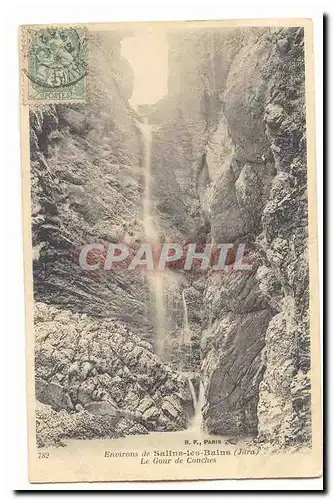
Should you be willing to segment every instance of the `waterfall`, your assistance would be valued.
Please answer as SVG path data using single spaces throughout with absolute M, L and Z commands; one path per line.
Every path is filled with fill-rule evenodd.
M 192 396 L 194 411 L 194 416 L 190 428 L 191 430 L 199 432 L 202 431 L 203 421 L 202 410 L 204 405 L 205 399 L 205 395 L 203 383 L 200 378 L 199 389 L 199 393 L 197 397 L 193 384 L 192 380 L 188 378 L 190 390 Z
M 195 390 L 191 379 L 189 377 L 188 382 L 189 380 L 189 386 L 193 402 L 194 411 L 196 409 L 197 405 L 197 398 Z
M 185 294 L 185 288 L 182 292 L 183 312 L 183 330 L 180 344 L 187 345 L 189 345 L 189 355 L 191 361 L 192 354 L 191 333 L 189 326 L 188 313 L 188 309 Z
M 148 118 L 144 116 L 144 122 L 139 124 L 142 134 L 144 145 L 144 187 L 143 212 L 143 223 L 146 242 L 153 244 L 159 244 L 159 237 L 158 232 L 155 228 L 153 218 L 151 187 L 152 182 L 151 169 L 152 126 L 148 123 Z M 166 313 L 164 299 L 164 287 L 165 272 L 151 271 L 147 275 L 154 298 L 155 312 L 155 319 L 156 335 L 155 340 L 156 354 L 163 358 L 164 342 L 166 331 Z

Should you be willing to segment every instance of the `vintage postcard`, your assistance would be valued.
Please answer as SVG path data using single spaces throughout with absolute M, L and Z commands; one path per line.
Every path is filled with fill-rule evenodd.
M 20 53 L 28 388 L 29 475 L 31 482 L 50 482 L 310 477 L 322 474 L 319 309 L 318 305 L 315 150 L 312 21 L 303 19 L 253 20 L 20 26 Z

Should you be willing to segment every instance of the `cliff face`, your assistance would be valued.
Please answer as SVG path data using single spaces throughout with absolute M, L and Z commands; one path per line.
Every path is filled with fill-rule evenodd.
M 279 445 L 305 443 L 309 441 L 309 334 L 307 314 L 308 272 L 306 251 L 307 233 L 306 154 L 304 104 L 304 62 L 302 29 L 250 29 L 226 32 L 197 32 L 186 38 L 170 35 L 170 68 L 169 95 L 157 105 L 153 119 L 160 123 L 156 139 L 156 169 L 166 169 L 173 180 L 171 204 L 187 192 L 191 193 L 182 209 L 184 213 L 182 226 L 175 220 L 163 225 L 163 210 L 159 215 L 166 234 L 179 231 L 183 238 L 205 238 L 219 243 L 246 242 L 253 265 L 252 272 L 245 274 L 211 274 L 203 282 L 203 313 L 200 317 L 202 370 L 206 384 L 207 402 L 204 409 L 205 426 L 211 433 L 230 434 L 259 433 L 259 438 Z M 163 195 L 157 186 L 155 192 L 157 202 Z M 193 279 L 188 278 L 188 293 L 192 290 Z
M 262 289 L 272 305 L 279 311 L 270 323 L 266 333 L 266 344 L 265 355 L 266 372 L 260 386 L 260 395 L 258 411 L 259 421 L 259 437 L 263 440 L 285 445 L 311 444 L 310 356 L 308 245 L 308 215 L 305 102 L 304 48 L 303 30 L 280 30 L 274 37 L 274 49 L 265 75 L 271 85 L 270 100 L 265 109 L 264 119 L 266 126 L 266 133 L 271 145 L 276 171 L 269 198 L 263 211 L 262 222 L 262 233 L 259 238 L 260 244 L 266 254 L 266 262 L 258 271 Z M 293 64 L 287 63 L 287 57 L 292 58 Z

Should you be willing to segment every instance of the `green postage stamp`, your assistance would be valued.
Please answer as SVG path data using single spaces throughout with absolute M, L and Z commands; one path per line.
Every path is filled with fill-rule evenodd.
M 86 29 L 82 27 L 65 26 L 33 27 L 21 27 L 21 42 L 23 61 L 23 104 L 29 104 L 47 102 L 86 102 L 87 47 Z

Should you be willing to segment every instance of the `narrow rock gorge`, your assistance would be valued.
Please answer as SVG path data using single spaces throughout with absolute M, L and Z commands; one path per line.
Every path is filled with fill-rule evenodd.
M 168 93 L 142 111 L 133 109 L 129 102 L 133 92 L 133 70 L 120 51 L 123 36 L 112 32 L 91 34 L 88 82 L 89 98 L 86 104 L 55 104 L 30 110 L 30 136 L 34 294 L 35 302 L 37 430 L 39 445 L 60 444 L 67 439 L 120 437 L 129 434 L 185 430 L 190 426 L 200 397 L 204 433 L 234 437 L 251 436 L 259 442 L 281 447 L 311 446 L 310 382 L 309 291 L 307 245 L 307 182 L 304 71 L 304 41 L 302 28 L 172 29 L 168 35 Z M 89 243 L 107 244 L 122 242 L 134 249 L 147 240 L 154 243 L 173 242 L 186 247 L 189 242 L 245 244 L 252 269 L 245 272 L 184 271 L 171 266 L 154 285 L 145 272 L 133 272 L 121 266 L 111 273 L 104 270 L 84 271 L 79 264 L 80 248 Z M 149 180 L 147 176 L 147 137 L 143 124 L 149 125 Z M 149 190 L 149 214 L 144 204 Z M 147 218 L 152 215 L 152 226 L 147 229 Z M 234 256 L 227 254 L 232 265 Z

